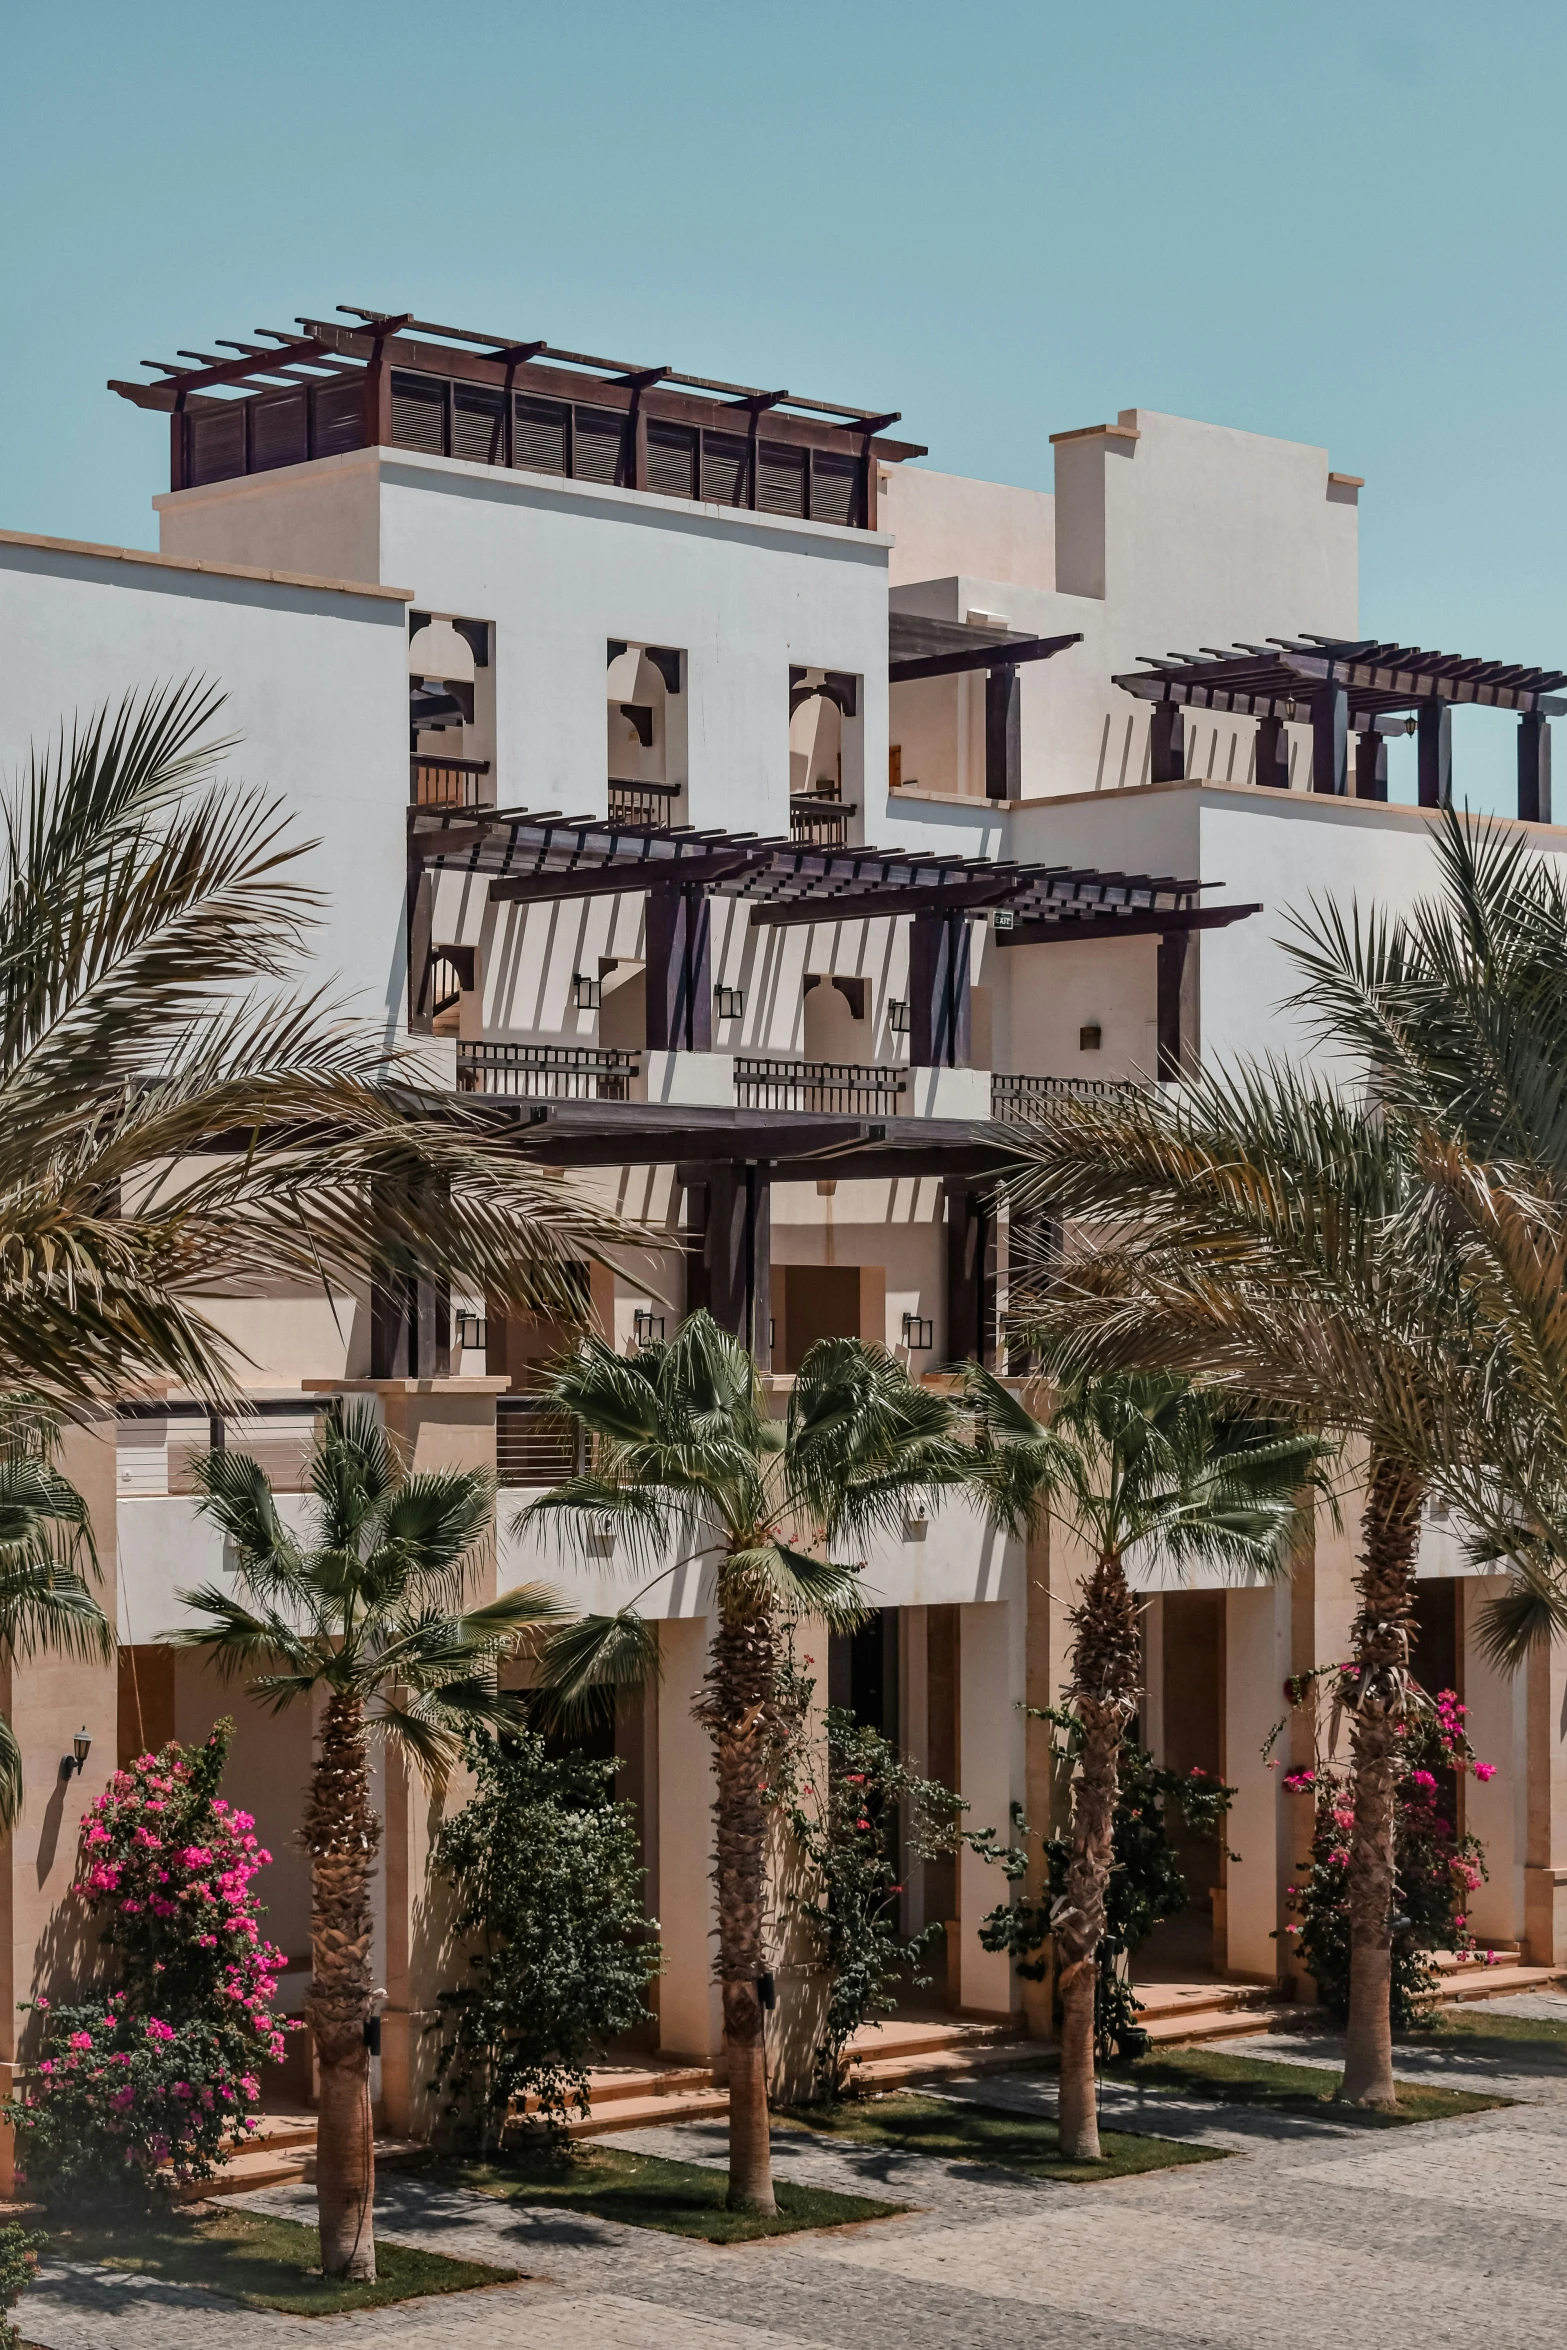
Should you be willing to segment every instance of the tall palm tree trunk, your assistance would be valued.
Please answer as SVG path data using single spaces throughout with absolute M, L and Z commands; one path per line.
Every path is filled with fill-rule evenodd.
M 1395 2101 L 1390 2015 L 1393 1918 L 1396 1898 L 1395 1824 L 1400 1732 L 1407 1710 L 1412 1587 L 1425 1482 L 1415 1470 L 1397 1461 L 1377 1457 L 1374 1461 L 1362 1523 L 1361 1571 L 1356 1584 L 1361 1603 L 1352 1628 L 1353 1675 L 1358 1687 L 1351 1728 L 1353 1827 L 1348 1877 L 1351 1947 L 1349 2013 L 1342 2098 L 1361 2105 L 1391 2107 Z
M 764 1969 L 765 1833 L 763 1790 L 776 1713 L 777 1639 L 771 1607 L 746 1588 L 724 1592 L 721 1581 L 719 1627 L 697 1717 L 709 1731 L 714 1756 L 719 1972 L 729 2104 L 729 2208 L 771 2214 L 776 2208 L 771 2176 L 764 2019 L 757 1982 Z
M 374 2154 L 365 2023 L 369 2012 L 371 1923 L 369 1880 L 381 1828 L 371 1804 L 362 1701 L 334 1693 L 326 1709 L 302 1836 L 312 1862 L 312 1986 L 306 2012 L 313 2034 L 319 2081 L 317 2160 L 318 2213 L 323 2274 L 372 2281 L 376 2273 L 373 2228 Z
M 1095 1989 L 1099 1944 L 1105 1929 L 1106 1899 L 1112 1863 L 1120 1741 L 1137 1699 L 1141 1663 L 1137 1612 L 1118 1554 L 1104 1553 L 1071 1618 L 1074 1626 L 1071 1703 L 1081 1726 L 1082 1741 L 1075 1779 L 1065 1900 L 1052 1924 L 1062 2011 L 1058 2113 L 1058 2142 L 1066 2159 L 1085 2161 L 1100 2159 L 1095 2089 Z

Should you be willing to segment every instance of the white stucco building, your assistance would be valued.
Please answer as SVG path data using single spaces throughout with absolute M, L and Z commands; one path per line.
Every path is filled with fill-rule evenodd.
M 1567 850 L 1549 819 L 1549 698 L 1560 678 L 1375 658 L 1357 634 L 1358 483 L 1318 449 L 1133 409 L 1110 424 L 1057 434 L 1054 496 L 927 471 L 887 418 L 358 314 L 304 324 L 297 344 L 121 390 L 170 419 L 173 463 L 156 555 L 0 533 L 1 765 L 106 699 L 185 675 L 221 683 L 231 771 L 268 785 L 308 839 L 326 907 L 315 962 L 388 1041 L 414 1041 L 429 1084 L 491 1097 L 527 1155 L 598 1187 L 663 1235 L 640 1275 L 592 1276 L 597 1316 L 618 1345 L 700 1300 L 746 1339 L 778 1396 L 814 1337 L 859 1333 L 925 1371 L 989 1352 L 1018 1246 L 1004 1203 L 1007 1137 L 1057 1084 L 1169 1081 L 1199 1058 L 1308 1049 L 1281 940 L 1290 909 L 1323 892 L 1404 904 L 1428 884 L 1431 809 L 1387 804 L 1377 736 L 1421 717 L 1422 778 L 1443 789 L 1441 706 L 1486 697 L 1518 716 L 1521 789 L 1540 854 Z M 881 1617 L 831 1654 L 832 1682 L 964 1793 L 975 1826 L 1040 1808 L 1042 1759 L 1018 1705 L 1059 1685 L 1073 1562 L 1001 1540 L 957 1508 L 882 1545 L 865 1568 Z M 1173 1760 L 1222 1770 L 1242 1788 L 1210 1928 L 1213 1966 L 1253 1982 L 1278 1976 L 1282 1892 L 1297 1826 L 1257 1759 L 1286 1673 L 1329 1653 L 1349 1616 L 1350 1541 L 1323 1530 L 1311 1576 L 1289 1593 L 1169 1591 L 1150 1608 L 1148 1738 Z M 528 1395 L 557 1337 L 464 1302 L 433 1343 L 358 1300 L 287 1298 L 228 1308 L 257 1366 L 252 1427 L 288 1482 L 323 1392 L 370 1389 L 421 1457 L 496 1461 L 507 1500 L 559 1472 L 558 1446 Z M 222 1568 L 190 1504 L 186 1457 L 206 1425 L 178 1400 L 122 1421 L 96 1504 L 133 1673 L 17 1704 L 19 1731 L 46 1754 L 60 1705 L 97 1707 L 101 1733 L 74 1807 L 116 1751 L 202 1730 L 227 1699 L 162 1644 L 182 1587 Z M 1439 1528 L 1429 1542 L 1428 1668 L 1460 1684 L 1501 1773 L 1468 1801 L 1493 1854 L 1482 1931 L 1567 1960 L 1567 1814 L 1558 1659 L 1503 1685 L 1472 1646 L 1473 1597 Z M 663 1588 L 665 1680 L 618 1728 L 670 1962 L 659 1995 L 664 2051 L 712 2053 L 705 1758 L 687 1708 L 704 1668 L 709 1591 L 691 1574 Z M 409 1892 L 429 1822 L 394 1781 L 381 1897 L 389 2112 L 413 2114 L 418 2026 L 434 1988 Z M 1020 1991 L 974 1930 L 998 1883 L 969 1857 L 911 1882 L 910 1920 L 948 1919 L 947 1996 L 970 2013 L 1011 2015 Z M 234 1774 L 281 1853 L 302 1800 L 309 1725 L 242 1723 Z M 37 1879 L 11 1930 L 19 1997 L 71 1856 L 30 1821 L 12 1844 Z M 273 1931 L 302 1956 L 309 1915 L 301 1867 L 275 1869 Z M 502 1582 L 562 1572 L 502 1530 Z M 623 1591 L 610 1556 L 578 1595 Z

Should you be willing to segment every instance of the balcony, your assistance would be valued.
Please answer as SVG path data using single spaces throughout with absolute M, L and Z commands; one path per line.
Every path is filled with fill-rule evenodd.
M 590 1046 L 560 1046 L 505 1042 L 457 1044 L 457 1090 L 463 1093 L 543 1100 L 630 1101 L 641 1058 L 636 1051 Z
M 470 809 L 480 805 L 479 779 L 490 772 L 490 762 L 416 754 L 411 758 L 411 802 L 416 807 L 434 809 Z
M 736 1105 L 741 1108 L 860 1115 L 896 1115 L 899 1096 L 907 1090 L 907 1073 L 893 1067 L 737 1056 L 734 1064 Z
M 632 826 L 665 827 L 673 821 L 682 786 L 655 782 L 633 782 L 610 778 L 608 785 L 608 817 L 611 822 Z
M 794 796 L 790 802 L 790 839 L 797 844 L 824 847 L 839 847 L 847 844 L 848 820 L 856 811 L 856 804 L 843 802 L 825 795 Z
M 1021 1075 L 993 1071 L 990 1082 L 991 1118 L 999 1122 L 1025 1122 L 1042 1118 L 1051 1102 L 1066 1099 L 1092 1100 L 1113 1098 L 1138 1090 L 1130 1081 Z
M 502 1487 L 554 1487 L 582 1473 L 587 1465 L 583 1436 L 571 1417 L 537 1396 L 504 1396 L 497 1399 L 496 1459 L 497 1483 Z

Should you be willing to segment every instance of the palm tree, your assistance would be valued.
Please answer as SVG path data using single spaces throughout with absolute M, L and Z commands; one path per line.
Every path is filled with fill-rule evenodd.
M 114 1654 L 114 1635 L 81 1570 L 98 1571 L 87 1504 L 53 1466 L 52 1451 L 56 1430 L 52 1415 L 39 1410 L 36 1398 L 0 1395 L 0 1653 L 10 1660 L 47 1645 L 74 1657 L 106 1660 Z M 18 1824 L 24 1791 L 21 1754 L 10 1724 L 0 1715 L 0 1832 L 9 1832 Z
M 712 1560 L 718 1621 L 697 1716 L 710 1737 L 716 1794 L 714 1862 L 724 2050 L 729 2092 L 729 2207 L 774 2211 L 760 1983 L 766 1968 L 765 1791 L 768 1755 L 779 1737 L 783 1624 L 809 1612 L 843 1624 L 861 1612 L 856 1567 L 834 1555 L 899 1518 L 910 1500 L 962 1482 L 969 1463 L 950 1402 L 916 1384 L 884 1349 L 846 1338 L 819 1341 L 801 1364 L 784 1421 L 769 1419 L 751 1356 L 704 1312 L 690 1316 L 670 1342 L 651 1345 L 626 1359 L 595 1338 L 556 1373 L 549 1393 L 594 1443 L 594 1467 L 521 1511 L 517 1527 L 552 1526 L 582 1542 L 608 1515 L 646 1557 Z M 657 1633 L 632 1604 L 610 1617 L 587 1617 L 555 1634 L 544 1651 L 542 1681 L 560 1709 L 582 1707 L 595 1689 L 639 1683 L 657 1673 Z
M 278 800 L 212 775 L 231 744 L 210 733 L 222 697 L 192 684 L 128 698 L 57 738 L 0 802 L 0 1388 L 29 1388 L 68 1405 L 120 1395 L 151 1376 L 171 1379 L 218 1403 L 230 1398 L 244 1359 L 201 1306 L 204 1294 L 261 1291 L 283 1279 L 352 1290 L 373 1276 L 451 1275 L 516 1307 L 572 1315 L 576 1264 L 618 1238 L 616 1222 L 518 1161 L 479 1105 L 418 1095 L 370 1027 L 319 993 L 289 993 L 320 908 L 300 869 L 312 843 L 289 837 Z
M 464 1590 L 490 1522 L 493 1483 L 478 1471 L 407 1475 L 372 1407 L 332 1408 L 323 1417 L 311 1470 L 315 1507 L 309 1537 L 300 1542 L 283 1526 L 265 1472 L 246 1455 L 217 1450 L 197 1465 L 200 1506 L 229 1544 L 235 1586 L 181 1594 L 203 1620 L 170 1638 L 210 1654 L 227 1674 L 249 1674 L 248 1692 L 274 1712 L 321 1693 L 324 1703 L 304 1827 L 312 1868 L 312 1985 L 307 2008 L 319 2068 L 318 2201 L 323 2273 L 373 2280 L 373 2152 L 366 2025 L 372 1988 L 370 1880 L 382 1827 L 370 1801 L 369 1743 L 376 1739 L 400 1749 L 431 1785 L 439 1785 L 460 1755 L 462 1732 L 474 1723 L 514 1724 L 518 1702 L 498 1689 L 497 1660 L 528 1630 L 558 1612 L 547 1594 L 529 1585 L 481 1605 L 467 1605 Z
M 1062 2153 L 1070 2160 L 1100 2159 L 1095 2092 L 1095 1984 L 1110 1875 L 1121 1743 L 1141 1696 L 1140 1610 L 1127 1579 L 1127 1560 L 1163 1558 L 1178 1570 L 1204 1565 L 1268 1577 L 1286 1571 L 1303 1488 L 1316 1483 L 1323 1450 L 1319 1440 L 1239 1413 L 1217 1388 L 1175 1373 L 1107 1372 L 1068 1379 L 1055 1391 L 1042 1421 L 995 1375 L 975 1365 L 965 1377 L 980 1436 L 973 1479 L 995 1522 L 1020 1535 L 1052 1521 L 1068 1526 L 1095 1559 L 1074 1610 L 1068 1702 L 1082 1733 L 1073 1780 L 1066 1893 L 1051 1922 L 1062 2016 L 1058 2126 Z

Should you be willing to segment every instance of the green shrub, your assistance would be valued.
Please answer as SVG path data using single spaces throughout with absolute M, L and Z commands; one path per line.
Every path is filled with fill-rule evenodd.
M 551 1759 L 536 1734 L 475 1734 L 467 1751 L 479 1787 L 473 1799 L 443 1828 L 436 1848 L 435 1865 L 457 1890 L 457 1932 L 477 1939 L 467 1984 L 441 1995 L 443 2041 L 437 2063 L 452 2120 L 487 2149 L 499 2143 L 532 2099 L 540 2126 L 558 2132 L 572 2111 L 589 2111 L 587 2072 L 609 2038 L 651 2018 L 644 1994 L 660 1963 L 655 1928 L 643 1916 L 633 1808 L 610 1797 L 615 1764 L 579 1756 Z

